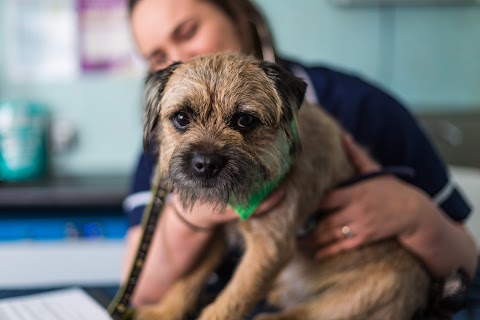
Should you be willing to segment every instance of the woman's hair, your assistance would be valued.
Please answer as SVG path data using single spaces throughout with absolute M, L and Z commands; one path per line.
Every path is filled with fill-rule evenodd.
M 246 48 L 247 54 L 251 54 L 258 58 L 273 62 L 276 60 L 276 53 L 272 37 L 269 28 L 265 19 L 259 10 L 252 4 L 250 0 L 203 0 L 211 3 L 219 8 L 226 13 L 228 17 L 232 20 L 237 27 L 244 47 Z M 140 0 L 128 0 L 128 9 L 130 15 L 136 5 Z

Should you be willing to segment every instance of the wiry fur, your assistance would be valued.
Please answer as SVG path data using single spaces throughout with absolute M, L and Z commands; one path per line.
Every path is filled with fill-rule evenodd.
M 305 87 L 304 82 L 275 65 L 236 55 L 215 55 L 207 57 L 196 58 L 153 75 L 147 80 L 145 132 L 146 142 L 154 137 L 159 146 L 159 163 L 157 174 L 167 179 L 179 194 L 184 206 L 190 207 L 197 201 L 209 202 L 221 206 L 231 203 L 245 203 L 250 193 L 266 181 L 279 179 L 290 162 L 295 161 L 282 183 L 286 196 L 281 205 L 266 215 L 246 220 L 232 225 L 241 232 L 245 246 L 245 252 L 230 282 L 213 303 L 202 311 L 199 319 L 241 319 L 267 294 L 270 302 L 282 308 L 282 313 L 261 315 L 256 319 L 397 319 L 401 320 L 410 319 L 415 312 L 425 307 L 429 285 L 429 277 L 421 265 L 393 239 L 336 255 L 322 262 L 317 262 L 296 250 L 296 234 L 310 213 L 314 212 L 320 196 L 340 182 L 350 178 L 354 172 L 343 150 L 341 139 L 343 132 L 339 125 L 319 107 L 302 103 Z M 140 309 L 136 318 L 143 320 L 166 319 L 181 319 L 194 307 L 200 288 L 223 254 L 225 240 L 221 235 L 230 229 L 220 228 L 207 253 L 192 272 L 178 282 L 158 305 Z M 206 152 L 219 154 L 227 159 L 225 166 L 214 179 L 203 179 L 193 175 L 190 162 L 195 152 Z M 259 124 L 249 131 L 241 132 L 232 127 L 231 122 L 239 112 L 251 113 L 259 119 Z M 180 131 L 172 125 L 172 116 L 179 111 L 191 113 L 191 122 L 186 131 Z M 294 130 L 295 125 L 298 129 L 298 142 Z

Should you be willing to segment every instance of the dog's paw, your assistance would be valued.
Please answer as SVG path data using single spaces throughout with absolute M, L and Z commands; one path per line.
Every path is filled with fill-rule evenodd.
M 277 320 L 278 318 L 273 314 L 263 313 L 265 314 L 260 314 L 254 317 L 253 319 L 256 320 Z
M 254 317 L 253 320 L 294 320 L 305 319 L 305 318 L 293 316 L 294 315 L 283 313 L 263 313 Z
M 225 316 L 219 313 L 217 308 L 214 307 L 213 304 L 209 305 L 203 309 L 198 319 L 196 320 L 217 320 L 232 319 L 232 320 L 236 319 L 234 316 L 225 318 Z
M 149 320 L 162 319 L 160 314 L 157 311 L 158 307 L 143 307 L 141 308 L 134 308 L 133 313 L 132 320 Z
M 201 313 L 197 320 L 211 320 L 218 319 L 213 317 L 215 317 L 214 310 L 209 306 L 208 306 L 204 308 Z
M 136 320 L 183 320 L 185 316 L 184 312 L 181 310 L 176 310 L 162 305 L 148 306 L 135 309 L 133 313 L 134 313 L 133 319 Z

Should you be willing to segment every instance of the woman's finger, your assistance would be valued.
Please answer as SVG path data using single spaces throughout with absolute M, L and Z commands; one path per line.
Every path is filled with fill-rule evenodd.
M 335 189 L 326 194 L 321 201 L 318 209 L 321 211 L 337 211 L 342 208 L 346 207 L 349 203 L 351 201 L 352 197 L 347 188 L 343 188 L 341 189 Z
M 301 244 L 308 246 L 323 246 L 333 241 L 337 241 L 343 239 L 342 227 L 343 227 L 352 223 L 352 214 L 348 208 L 341 208 L 335 211 L 317 213 L 318 221 L 314 227 L 308 228 L 309 232 L 301 238 Z
M 346 236 L 346 232 L 345 227 L 349 225 L 345 223 L 337 226 L 329 227 L 325 227 L 320 225 L 314 230 L 312 234 L 306 237 L 299 240 L 300 245 L 307 248 L 317 248 L 318 249 L 339 241 L 343 240 Z
M 354 235 L 350 237 L 347 237 L 340 241 L 332 242 L 332 244 L 319 249 L 314 255 L 315 260 L 321 260 L 326 258 L 332 255 L 345 251 L 350 250 L 359 246 L 362 244 L 360 237 Z
M 285 196 L 285 192 L 282 190 L 277 188 L 264 200 L 262 202 L 256 209 L 254 214 L 256 215 L 260 215 L 266 213 L 274 208 L 283 200 Z

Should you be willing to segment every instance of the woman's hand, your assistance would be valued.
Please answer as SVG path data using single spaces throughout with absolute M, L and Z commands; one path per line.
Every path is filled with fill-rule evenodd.
M 315 258 L 320 259 L 336 253 L 387 238 L 396 237 L 411 232 L 418 226 L 418 209 L 424 195 L 422 191 L 390 175 L 385 175 L 357 183 L 353 185 L 334 190 L 325 197 L 320 205 L 320 210 L 332 212 L 322 219 L 313 234 L 307 238 L 301 240 L 301 244 L 314 253 Z M 344 146 L 347 153 L 358 174 L 364 174 L 381 169 L 379 165 L 368 156 L 348 135 L 344 140 Z

